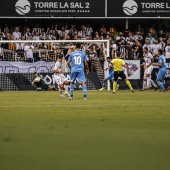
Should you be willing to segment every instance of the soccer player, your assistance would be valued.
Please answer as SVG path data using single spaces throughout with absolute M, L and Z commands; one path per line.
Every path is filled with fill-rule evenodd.
M 54 75 L 54 79 L 56 83 L 59 87 L 59 93 L 61 98 L 65 97 L 64 95 L 65 93 L 68 97 L 70 96 L 68 92 L 68 83 L 67 79 L 64 75 L 64 71 L 62 69 L 62 62 L 63 56 L 61 55 L 59 56 L 58 57 L 57 62 L 55 64 L 53 69 Z M 65 87 L 65 92 L 63 95 L 63 90 Z
M 146 46 L 143 51 L 144 60 L 144 64 L 142 64 L 140 65 L 144 67 L 144 71 L 143 84 L 143 89 L 139 91 L 142 91 L 150 88 L 151 87 L 151 83 L 154 87 L 156 91 L 157 89 L 157 87 L 153 80 L 151 79 L 151 75 L 153 68 L 152 64 L 154 61 L 152 54 L 148 52 L 148 48 Z
M 154 66 L 158 66 L 159 67 L 159 71 L 157 77 L 157 81 L 156 79 L 158 86 L 159 84 L 160 89 L 161 87 L 162 92 L 166 92 L 166 90 L 162 82 L 163 80 L 164 82 L 166 72 L 166 68 L 165 55 L 164 57 L 163 52 L 160 48 L 158 51 L 158 56 L 156 56 L 156 58 L 158 61 L 158 63 L 157 64 L 153 63 L 152 65 Z
M 44 79 L 38 76 L 37 72 L 34 72 L 33 75 L 34 79 L 32 83 L 31 82 L 32 86 L 36 86 L 37 88 L 41 88 L 41 90 L 48 91 L 52 90 L 56 91 L 56 88 L 53 86 L 49 85 L 45 83 Z
M 116 90 L 117 82 L 118 78 L 121 77 L 126 83 L 130 89 L 132 93 L 133 92 L 134 94 L 134 91 L 129 80 L 127 79 L 125 73 L 124 75 L 123 68 L 121 67 L 125 67 L 126 69 L 126 65 L 123 59 L 120 58 L 120 52 L 117 52 L 117 54 L 116 58 L 112 60 L 112 63 L 114 67 L 114 79 L 113 88 L 113 92 L 114 94 Z
M 70 89 L 70 95 L 69 100 L 73 100 L 74 86 L 74 82 L 78 77 L 78 81 L 81 82 L 84 96 L 84 100 L 87 100 L 87 89 L 85 75 L 84 71 L 84 67 L 85 65 L 86 73 L 88 73 L 89 72 L 87 60 L 86 55 L 85 53 L 81 51 L 81 45 L 82 44 L 78 43 L 76 45 L 76 50 L 72 53 L 70 55 L 68 61 L 68 66 L 69 66 L 71 70 L 71 74 Z
M 109 70 L 109 74 L 103 81 L 102 88 L 99 89 L 99 91 L 103 91 L 105 89 L 107 81 L 110 80 L 113 82 L 114 82 L 114 75 L 113 64 L 111 62 L 111 58 L 109 57 L 107 57 L 108 67 L 102 71 L 104 71 Z M 119 85 L 117 84 L 116 90 L 117 90 Z

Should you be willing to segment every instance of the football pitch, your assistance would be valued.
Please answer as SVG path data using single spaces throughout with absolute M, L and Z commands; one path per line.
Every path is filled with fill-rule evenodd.
M 83 100 L 82 95 L 82 91 L 75 91 L 75 99 L 70 101 L 66 98 L 60 99 L 58 92 L 39 92 L 35 91 L 27 92 L 0 92 L 0 170 L 170 170 L 170 92 L 163 93 L 152 91 L 148 91 L 131 93 L 130 91 L 119 90 L 114 94 L 110 91 L 88 91 L 88 100 Z

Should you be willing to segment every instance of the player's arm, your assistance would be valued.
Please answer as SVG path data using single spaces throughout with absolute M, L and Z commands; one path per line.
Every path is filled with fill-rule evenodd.
M 68 58 L 68 60 L 67 64 L 70 69 L 71 69 L 71 62 Z
M 162 65 L 162 61 L 158 61 L 158 63 L 152 63 L 153 66 L 156 66 L 161 67 Z
M 31 81 L 31 85 L 34 86 L 35 86 L 34 80 L 32 83 Z

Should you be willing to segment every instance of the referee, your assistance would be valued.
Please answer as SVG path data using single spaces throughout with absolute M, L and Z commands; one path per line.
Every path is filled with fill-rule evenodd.
M 123 61 L 120 57 L 120 52 L 117 52 L 117 55 L 115 59 L 113 59 L 111 63 L 113 64 L 114 68 L 114 78 L 113 89 L 113 93 L 115 93 L 116 87 L 117 85 L 117 81 L 119 77 L 126 82 L 126 83 L 130 89 L 132 93 L 133 92 L 134 94 L 134 91 L 129 80 L 127 79 L 125 74 L 124 74 L 122 66 L 123 67 L 127 68 L 126 67 L 124 60 Z

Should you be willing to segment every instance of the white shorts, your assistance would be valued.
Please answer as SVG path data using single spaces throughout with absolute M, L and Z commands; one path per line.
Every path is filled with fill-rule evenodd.
M 153 66 L 148 66 L 150 67 L 146 68 L 144 74 L 150 74 L 150 76 L 153 70 Z
M 67 79 L 63 74 L 62 74 L 58 74 L 60 75 L 54 75 L 54 79 L 57 85 L 65 84 L 63 83 L 68 80 Z

